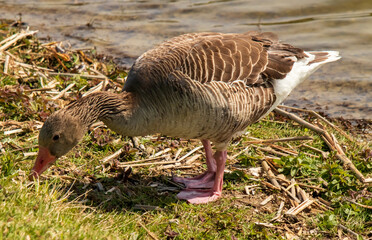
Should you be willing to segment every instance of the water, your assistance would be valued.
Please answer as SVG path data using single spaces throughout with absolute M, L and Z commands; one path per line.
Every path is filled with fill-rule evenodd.
M 245 32 L 251 30 L 274 31 L 284 41 L 307 50 L 339 50 L 343 58 L 338 62 L 325 65 L 300 86 L 295 89 L 285 102 L 287 104 L 326 112 L 329 116 L 357 119 L 372 119 L 372 0 L 309 0 L 305 1 L 293 0 L 247 0 L 243 1 L 225 0 L 205 1 L 207 0 L 139 1 L 68 0 L 30 1 L 22 0 L 0 1 L 0 13 L 3 18 L 19 20 L 18 14 L 22 13 L 22 20 L 40 31 L 39 36 L 70 42 L 74 48 L 96 46 L 100 52 L 119 58 L 120 63 L 129 67 L 136 57 L 153 46 L 168 38 L 184 33 L 205 31 L 228 32 Z

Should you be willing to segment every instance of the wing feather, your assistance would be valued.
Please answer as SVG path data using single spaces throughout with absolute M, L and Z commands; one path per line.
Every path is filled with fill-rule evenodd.
M 279 42 L 276 35 L 272 33 L 247 32 L 243 34 L 201 33 L 185 34 L 171 39 L 163 43 L 139 57 L 133 65 L 123 90 L 130 91 L 138 87 L 150 87 L 153 81 L 160 79 L 166 79 L 172 72 L 179 71 L 196 81 L 203 83 L 214 81 L 232 82 L 238 80 L 243 81 L 246 85 L 261 84 L 271 79 L 283 79 L 292 68 L 294 62 L 307 56 L 303 50 L 292 46 L 288 44 L 284 44 Z

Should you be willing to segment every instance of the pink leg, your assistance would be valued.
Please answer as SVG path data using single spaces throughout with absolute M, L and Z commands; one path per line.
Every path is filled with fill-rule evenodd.
M 224 151 L 217 151 L 215 155 L 215 159 L 217 164 L 217 169 L 214 184 L 212 188 L 213 189 L 203 190 L 195 190 L 187 189 L 180 192 L 177 196 L 180 199 L 186 200 L 191 203 L 195 204 L 199 204 L 206 203 L 217 200 L 221 195 L 222 193 L 223 180 L 225 164 L 227 156 L 227 152 L 226 150 Z
M 211 145 L 209 140 L 202 140 L 202 144 L 203 144 L 205 150 L 206 156 L 207 171 L 204 173 L 198 176 L 190 178 L 173 177 L 173 181 L 185 184 L 186 188 L 212 188 L 214 182 L 216 170 L 216 163 L 214 158 L 212 154 L 212 150 Z

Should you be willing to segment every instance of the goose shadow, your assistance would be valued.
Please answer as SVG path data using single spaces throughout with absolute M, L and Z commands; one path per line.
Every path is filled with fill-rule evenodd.
M 65 193 L 69 194 L 68 200 L 91 207 L 95 207 L 101 210 L 110 212 L 115 211 L 125 211 L 158 210 L 179 201 L 176 196 L 178 192 L 182 190 L 182 188 L 174 186 L 168 183 L 164 176 L 159 175 L 155 176 L 144 176 L 140 174 L 136 174 L 126 179 L 120 179 L 121 176 L 117 177 L 111 177 L 89 178 L 88 181 L 86 176 L 83 180 L 77 180 L 65 188 Z M 66 192 L 70 190 L 70 194 Z
M 149 176 L 145 174 L 137 173 L 134 174 L 123 172 L 113 176 L 95 178 L 91 176 L 85 176 L 84 179 L 79 179 L 70 184 L 65 186 L 64 194 L 69 195 L 68 200 L 77 202 L 86 206 L 99 208 L 100 210 L 109 212 L 116 211 L 144 211 L 159 210 L 176 203 L 181 203 L 186 201 L 177 199 L 177 195 L 184 187 L 180 184 L 174 183 L 169 177 L 159 174 Z M 244 181 L 244 179 L 239 178 L 237 172 L 225 173 L 225 182 L 233 182 L 238 184 Z

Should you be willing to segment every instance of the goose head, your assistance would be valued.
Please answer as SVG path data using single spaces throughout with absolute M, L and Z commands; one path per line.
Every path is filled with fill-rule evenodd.
M 85 126 L 77 117 L 73 116 L 66 111 L 61 110 L 52 114 L 45 122 L 39 133 L 39 150 L 38 155 L 31 173 L 30 178 L 37 177 L 43 172 L 51 165 L 60 157 L 64 155 L 72 149 L 81 139 L 84 135 L 87 130 L 87 126 Z

